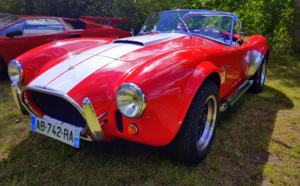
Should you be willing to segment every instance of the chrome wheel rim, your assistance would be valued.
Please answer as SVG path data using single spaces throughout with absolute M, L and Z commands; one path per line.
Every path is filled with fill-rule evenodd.
M 200 115 L 200 119 L 197 130 L 197 144 L 198 150 L 202 151 L 203 150 L 207 147 L 212 137 L 215 126 L 216 119 L 217 115 L 217 100 L 215 96 L 214 95 L 210 95 L 212 96 L 209 96 L 205 103 Z
M 264 60 L 263 63 L 261 75 L 261 85 L 262 87 L 265 81 L 266 73 L 266 60 Z

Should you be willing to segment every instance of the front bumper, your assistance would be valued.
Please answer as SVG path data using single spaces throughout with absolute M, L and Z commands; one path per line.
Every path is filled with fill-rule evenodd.
M 97 117 L 94 109 L 93 108 L 91 101 L 87 98 L 84 99 L 82 103 L 83 107 L 82 109 L 74 100 L 73 100 L 68 96 L 67 95 L 35 87 L 24 87 L 21 92 L 19 87 L 16 83 L 12 83 L 11 87 L 14 99 L 20 112 L 25 115 L 31 114 L 37 117 L 41 117 L 30 107 L 30 105 L 24 95 L 24 91 L 28 89 L 53 95 L 64 99 L 74 106 L 80 113 L 84 118 L 86 122 L 85 128 L 81 132 L 81 138 L 87 140 L 88 140 L 87 136 L 88 132 L 90 134 L 92 139 L 96 141 L 101 141 L 105 139 L 105 138 L 100 122 L 99 124 L 99 119 L 106 114 L 104 112 L 99 118 Z
M 27 107 L 23 105 L 24 103 L 20 100 L 22 100 L 21 97 L 21 92 L 19 86 L 18 87 L 17 83 L 12 83 L 11 87 L 14 100 L 17 105 L 19 111 L 24 115 L 29 115 L 30 112 L 26 109 Z

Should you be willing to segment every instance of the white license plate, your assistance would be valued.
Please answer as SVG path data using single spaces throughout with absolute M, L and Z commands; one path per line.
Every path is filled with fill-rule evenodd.
M 38 118 L 34 116 L 32 116 L 32 130 L 34 131 L 50 137 L 65 143 L 75 147 L 79 148 L 80 138 L 80 131 L 75 129 L 58 124 L 55 123 L 41 118 Z

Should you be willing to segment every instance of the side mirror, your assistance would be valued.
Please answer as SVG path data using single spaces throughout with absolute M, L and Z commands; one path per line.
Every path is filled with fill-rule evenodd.
M 8 37 L 21 36 L 23 32 L 21 31 L 23 30 L 12 30 L 14 31 L 10 31 L 6 33 L 7 38 Z
M 132 27 L 130 32 L 132 37 L 134 36 L 134 29 Z

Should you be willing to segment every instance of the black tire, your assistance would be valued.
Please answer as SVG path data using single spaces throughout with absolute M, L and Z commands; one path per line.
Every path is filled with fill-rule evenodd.
M 192 102 L 182 125 L 177 135 L 172 143 L 173 152 L 176 158 L 185 163 L 192 165 L 198 164 L 208 153 L 215 135 L 216 128 L 218 121 L 219 117 L 220 99 L 219 94 L 219 90 L 217 86 L 214 82 L 210 81 L 205 81 L 201 86 L 194 98 Z M 208 119 L 209 116 L 212 119 Z
M 261 65 L 260 66 L 255 74 L 251 79 L 253 80 L 253 83 L 251 87 L 250 88 L 250 92 L 254 93 L 258 93 L 262 92 L 264 86 L 267 70 L 267 61 L 265 56 L 264 58 Z
M 6 65 L 2 59 L 1 58 L 0 56 L 0 79 L 2 79 L 6 77 L 7 77 L 7 69 Z

